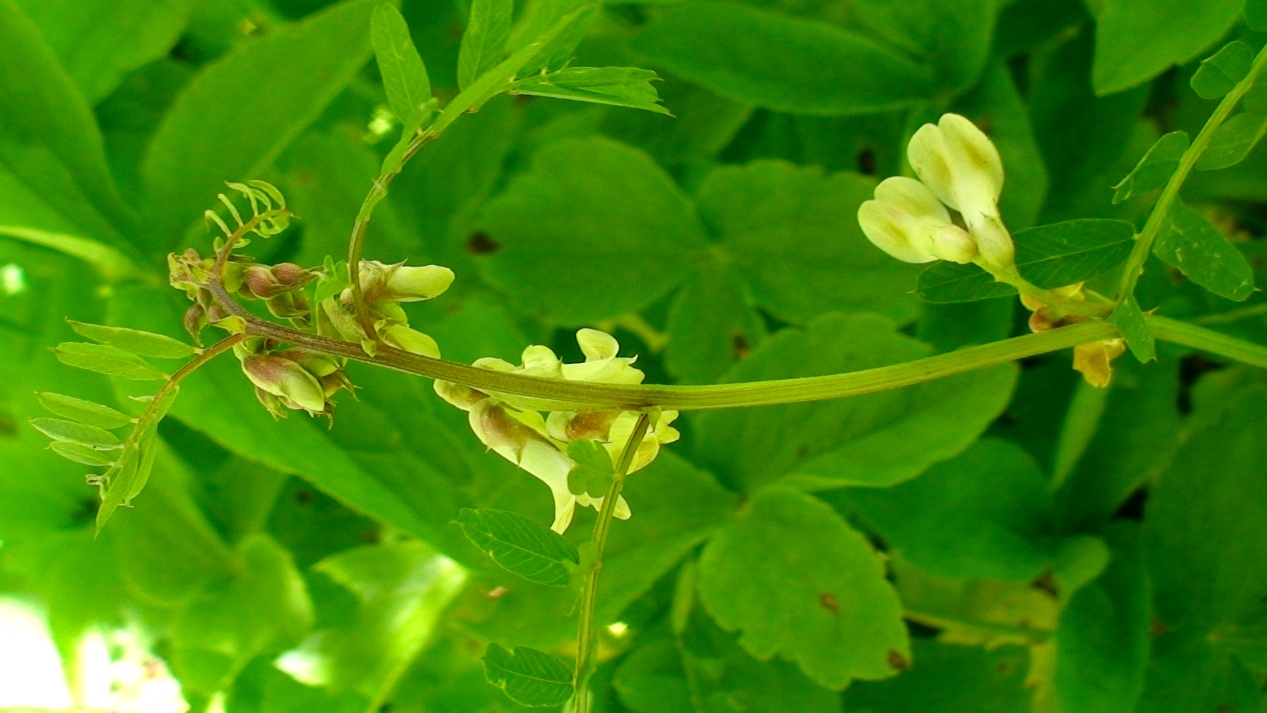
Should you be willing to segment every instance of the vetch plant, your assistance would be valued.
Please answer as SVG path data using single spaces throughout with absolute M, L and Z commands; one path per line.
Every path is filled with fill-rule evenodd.
M 1121 37 L 1148 9 L 1067 7 L 1069 34 L 1033 39 L 992 3 L 919 3 L 920 23 L 883 3 L 861 2 L 849 23 L 740 5 L 606 6 L 579 0 L 472 0 L 450 67 L 428 74 L 437 28 L 385 1 L 350 0 L 229 52 L 180 94 L 141 168 L 141 211 L 124 200 L 107 164 L 57 158 L 77 192 L 39 205 L 119 240 L 95 242 L 58 223 L 10 226 L 0 199 L 0 232 L 86 260 L 109 278 L 110 313 L 68 324 L 82 339 L 52 348 L 60 363 L 111 378 L 37 395 L 48 415 L 28 419 L 55 454 L 92 470 L 91 534 L 48 569 L 58 608 L 77 590 L 109 592 L 101 619 L 151 631 L 197 710 L 489 710 L 560 706 L 572 711 L 855 710 L 966 710 L 999 702 L 999 711 L 1248 710 L 1262 699 L 1264 488 L 1262 331 L 1216 329 L 1260 320 L 1261 225 L 1180 199 L 1189 178 L 1249 161 L 1267 123 L 1260 81 L 1267 57 L 1247 33 L 1191 72 L 1193 95 L 1216 104 L 1195 138 L 1129 121 L 1132 171 L 1112 189 L 1102 179 L 1123 157 L 1059 172 L 1058 126 L 1037 112 L 1082 85 L 1060 74 L 1060 52 L 1095 52 L 1089 81 L 1104 92 L 1133 86 L 1197 51 L 1124 59 Z M 162 166 L 201 148 L 197 116 L 254 67 L 290 66 L 290 55 L 330 65 L 294 74 L 304 121 L 261 107 L 261 125 L 293 138 L 324 109 L 340 121 L 315 73 L 351 82 L 360 64 L 327 59 L 339 41 L 372 47 L 377 75 L 348 91 L 372 97 L 370 142 L 399 126 L 390 147 L 314 132 L 276 162 L 282 139 L 244 137 L 258 160 L 186 188 L 157 180 Z M 75 98 L 72 120 L 97 129 L 80 92 L 108 79 L 66 75 L 25 9 L 9 3 L 0 19 L 55 93 Z M 825 172 L 769 155 L 880 134 L 857 116 L 896 126 L 881 165 L 871 147 L 857 154 L 858 172 Z M 178 230 L 192 201 L 239 172 L 269 177 L 230 183 L 204 217 L 214 239 Z M 17 159 L 44 160 L 4 143 L 0 177 L 29 194 L 51 189 Z M 54 611 L 70 670 L 97 620 Z M 996 52 L 1042 57 L 1027 98 Z M 670 73 L 663 105 L 651 69 L 577 65 L 611 56 L 636 58 Z M 348 169 L 368 194 L 351 199 L 313 176 Z M 1019 195 L 1045 190 L 1051 173 L 1050 221 L 1018 209 Z M 345 254 L 327 255 L 326 210 L 350 227 Z M 176 310 L 145 261 L 166 254 L 166 282 L 188 299 Z M 117 562 L 120 571 L 85 584 L 84 562 Z M 299 514 L 319 496 L 291 474 L 315 483 L 327 520 Z M 1179 360 L 1194 372 L 1240 363 L 1181 386 Z M 489 689 L 468 685 L 475 648 Z M 1030 312 L 1018 337 L 1012 335 L 1014 301 Z M 1249 28 L 1263 29 L 1262 7 L 1243 7 Z M 596 134 L 645 138 L 645 152 Z M 401 252 L 414 223 L 433 232 Z M 18 66 L 0 51 L 0 87 Z M 1148 98 L 1085 98 L 1111 108 Z M 1191 196 L 1218 195 L 1214 177 Z M 185 555 L 145 558 L 178 545 Z

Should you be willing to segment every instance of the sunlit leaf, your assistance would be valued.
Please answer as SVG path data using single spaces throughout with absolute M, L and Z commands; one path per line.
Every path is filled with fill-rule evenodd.
M 74 443 L 101 450 L 113 450 L 121 447 L 122 443 L 115 435 L 101 428 L 67 420 L 44 418 L 38 418 L 31 421 L 32 426 L 54 440 Z
M 374 12 L 371 23 L 371 37 L 380 72 L 392 111 L 402 123 L 409 124 L 425 104 L 431 100 L 430 82 L 427 71 L 410 35 L 409 28 L 399 11 L 391 3 L 379 2 Z
M 133 418 L 110 407 L 70 396 L 48 392 L 36 394 L 43 408 L 59 416 L 93 426 L 108 429 L 118 428 L 132 422 Z
M 165 379 L 166 375 L 151 366 L 138 356 L 108 345 L 72 342 L 61 344 L 53 350 L 59 360 L 70 366 L 113 376 L 136 380 L 154 380 Z
M 1212 292 L 1228 299 L 1239 301 L 1245 300 L 1255 290 L 1253 270 L 1244 256 L 1230 241 L 1204 218 L 1178 200 L 1171 209 L 1169 219 L 1154 243 L 1154 253 L 1166 263 L 1180 270 L 1188 279 Z
M 164 335 L 132 329 L 99 325 L 70 321 L 72 328 L 80 335 L 100 343 L 106 344 L 139 356 L 170 359 L 176 359 L 192 356 L 196 350 L 189 345 Z
M 1189 136 L 1184 132 L 1177 131 L 1162 135 L 1140 160 L 1133 170 L 1114 188 L 1113 202 L 1117 204 L 1134 196 L 1163 187 L 1177 168 L 1180 159 L 1189 146 Z

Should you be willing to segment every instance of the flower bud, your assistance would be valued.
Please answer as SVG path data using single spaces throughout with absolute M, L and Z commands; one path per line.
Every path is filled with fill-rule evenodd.
M 194 304 L 186 310 L 183 319 L 183 323 L 187 332 L 198 346 L 202 346 L 201 335 L 202 330 L 209 324 L 206 311 L 200 304 Z
M 265 392 L 281 398 L 289 407 L 304 410 L 312 414 L 325 413 L 326 403 L 324 389 L 316 378 L 295 361 L 277 356 L 254 355 L 242 360 L 242 369 L 253 384 Z
M 1116 338 L 1074 346 L 1073 368 L 1081 373 L 1088 384 L 1101 389 L 1110 386 L 1113 373 L 1112 362 L 1126 351 L 1124 339 Z
M 440 358 L 440 350 L 435 340 L 428 335 L 401 324 L 390 324 L 378 329 L 379 334 L 385 344 L 412 353 L 437 359 Z
M 276 421 L 287 417 L 287 411 L 281 400 L 276 396 L 265 391 L 258 386 L 254 386 L 254 391 L 256 398 L 273 417 Z
M 912 167 L 923 182 L 943 203 L 961 213 L 970 227 L 974 225 L 978 212 L 997 217 L 997 202 L 1002 190 L 1004 179 L 1002 161 L 994 144 L 977 126 L 963 116 L 948 113 L 943 115 L 937 125 L 925 124 L 915 134 L 908 144 L 908 158 Z
M 402 265 L 389 272 L 387 284 L 388 298 L 402 302 L 408 302 L 432 299 L 446 291 L 455 279 L 454 272 L 450 268 L 434 265 L 412 267 Z
M 437 379 L 434 383 L 434 389 L 441 398 L 450 404 L 465 411 L 470 411 L 474 405 L 488 398 L 487 394 L 469 387 Z
M 952 222 L 949 213 L 926 186 L 914 179 L 903 177 L 891 177 L 881 182 L 875 189 L 875 199 L 863 203 L 858 212 L 858 221 L 864 233 L 873 244 L 897 259 L 911 263 L 925 263 L 947 258 L 956 262 L 969 262 L 977 251 L 972 239 Z

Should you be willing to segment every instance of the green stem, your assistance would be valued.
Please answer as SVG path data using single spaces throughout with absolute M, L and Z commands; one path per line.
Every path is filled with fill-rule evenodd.
M 1148 318 L 1157 338 L 1204 351 L 1262 368 L 1267 368 L 1267 347 L 1249 342 L 1212 330 L 1189 323 L 1157 316 Z
M 1202 154 L 1208 147 L 1215 133 L 1227 118 L 1267 65 L 1267 46 L 1257 56 L 1248 74 L 1225 96 L 1181 158 L 1178 167 L 1165 186 L 1143 229 L 1136 237 L 1132 252 L 1126 263 L 1115 300 L 1119 304 L 1132 293 L 1147 258 L 1157 237 L 1168 221 L 1172 206 L 1178 198 L 1180 189 Z
M 592 541 L 594 561 L 584 581 L 580 609 L 577 656 L 574 680 L 575 690 L 575 713 L 589 713 L 588 681 L 592 672 L 595 641 L 595 624 L 594 619 L 603 554 L 617 503 L 634 456 L 647 432 L 650 424 L 650 415 L 644 411 L 639 417 L 617 463 L 610 487 L 605 497 L 595 525 Z
M 1201 325 L 1224 324 L 1258 316 L 1267 315 L 1267 302 L 1253 305 L 1233 310 L 1224 313 L 1214 314 L 1193 318 L 1192 323 Z
M 1004 282 L 1016 288 L 1020 294 L 1031 297 L 1055 309 L 1059 313 L 1053 316 L 1059 318 L 1069 315 L 1077 315 L 1102 319 L 1112 311 L 1108 306 L 1092 301 L 1085 301 L 1070 299 L 1050 290 L 1036 286 L 1024 279 L 1013 264 L 1005 271 L 994 273 L 997 280 Z

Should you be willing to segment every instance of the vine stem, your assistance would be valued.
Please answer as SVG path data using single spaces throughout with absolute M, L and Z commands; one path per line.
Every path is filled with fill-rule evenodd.
M 617 504 L 634 457 L 650 426 L 650 414 L 644 411 L 640 415 L 616 465 L 611 484 L 605 497 L 596 522 L 592 539 L 594 560 L 584 580 L 579 614 L 577 659 L 574 677 L 575 695 L 575 713 L 589 713 L 588 683 L 593 665 L 595 642 L 595 629 L 594 620 L 603 554 Z
M 1120 304 L 1132 294 L 1145 262 L 1157 237 L 1167 222 L 1172 206 L 1179 196 L 1180 189 L 1202 154 L 1208 147 L 1215 133 L 1267 65 L 1267 46 L 1257 55 L 1249 72 L 1222 100 L 1180 159 L 1179 165 L 1165 186 L 1144 227 L 1136 237 L 1134 245 L 1123 272 L 1115 302 Z
M 1158 339 L 1224 356 L 1249 365 L 1267 369 L 1267 346 L 1252 343 L 1209 329 L 1193 324 L 1154 315 L 1149 320 Z

